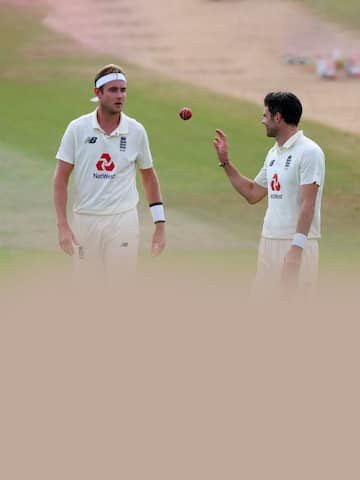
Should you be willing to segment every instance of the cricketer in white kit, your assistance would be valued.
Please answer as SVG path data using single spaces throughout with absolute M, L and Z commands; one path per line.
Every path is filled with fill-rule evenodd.
M 147 134 L 144 127 L 140 123 L 124 114 L 123 109 L 126 96 L 127 79 L 121 67 L 111 64 L 101 69 L 96 76 L 94 91 L 96 95 L 91 101 L 99 101 L 97 109 L 72 121 L 66 129 L 56 156 L 57 162 L 54 178 L 54 201 L 56 212 L 60 247 L 67 253 L 74 256 L 75 262 L 80 269 L 95 268 L 100 271 L 118 274 L 134 271 L 136 267 L 139 238 L 139 228 L 137 206 L 139 199 L 136 183 L 136 172 L 138 168 L 155 227 L 152 240 L 152 255 L 159 255 L 165 247 L 165 216 L 158 178 L 154 167 Z M 67 217 L 68 184 L 72 172 L 74 179 L 73 221 L 71 227 Z
M 268 201 L 259 248 L 256 279 L 258 283 L 270 287 L 276 283 L 292 287 L 299 285 L 314 286 L 317 279 L 320 231 L 320 208 L 325 176 L 325 159 L 323 151 L 316 143 L 305 136 L 298 126 L 302 113 L 302 104 L 294 94 L 287 92 L 271 92 L 264 99 L 263 123 L 268 137 L 275 137 L 277 143 L 269 150 L 262 168 L 253 181 L 241 174 L 229 159 L 227 137 L 221 130 L 216 130 L 217 134 L 214 143 L 219 161 L 235 189 L 251 204 L 255 204 L 267 196 Z

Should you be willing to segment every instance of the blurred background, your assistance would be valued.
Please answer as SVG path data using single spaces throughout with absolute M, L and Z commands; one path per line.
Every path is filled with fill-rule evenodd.
M 359 479 L 358 448 L 359 444 L 358 331 L 360 175 L 360 81 L 358 71 L 360 8 L 359 1 L 203 0 L 0 0 L 0 371 L 1 393 L 0 408 L 1 480 L 45 479 L 205 480 L 284 480 Z M 90 102 L 95 72 L 108 62 L 123 65 L 129 80 L 126 113 L 142 122 L 147 129 L 167 211 L 168 245 L 161 258 L 150 257 L 152 223 L 143 197 L 140 204 L 142 237 L 137 283 L 104 287 L 97 278 L 82 286 L 70 280 L 71 260 L 58 249 L 52 198 L 52 181 L 58 144 L 69 121 L 93 108 Z M 217 163 L 212 144 L 215 128 L 223 128 L 229 137 L 231 158 L 246 176 L 256 176 L 273 141 L 265 136 L 261 123 L 264 94 L 276 89 L 293 90 L 303 101 L 304 117 L 300 127 L 324 149 L 327 161 L 322 213 L 321 280 L 328 285 L 313 298 L 273 299 L 271 295 L 251 298 L 249 288 L 254 273 L 265 204 L 249 207 L 231 187 Z M 193 109 L 193 117 L 184 123 L 177 112 L 185 106 Z

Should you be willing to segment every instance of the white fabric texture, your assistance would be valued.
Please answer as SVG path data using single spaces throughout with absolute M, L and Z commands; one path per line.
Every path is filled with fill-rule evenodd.
M 261 238 L 259 246 L 256 279 L 256 283 L 265 287 L 271 288 L 280 282 L 282 269 L 285 255 L 287 254 L 292 244 L 292 240 L 281 240 Z M 302 254 L 302 260 L 299 281 L 300 285 L 311 287 L 315 286 L 317 281 L 319 252 L 318 242 L 316 239 L 308 240 Z
M 313 221 L 307 238 L 319 239 L 321 235 L 320 226 L 321 217 L 320 212 L 325 173 L 325 160 L 324 153 L 318 145 L 304 135 L 302 131 L 297 131 L 281 148 L 276 144 L 267 154 L 263 167 L 255 178 L 255 182 L 268 190 L 268 206 L 265 216 L 262 232 L 262 236 L 266 238 L 283 239 L 292 239 L 295 233 L 300 210 L 300 186 L 315 183 L 319 186 L 317 196 Z
M 152 168 L 153 164 L 147 133 L 143 126 L 134 119 L 129 117 L 122 113 L 120 124 L 110 135 L 106 135 L 99 125 L 96 111 L 80 117 L 69 124 L 62 139 L 56 158 L 63 161 L 74 165 L 74 202 L 73 209 L 75 213 L 98 215 L 111 215 L 120 213 L 133 208 L 137 205 L 139 197 L 136 185 L 136 166 L 141 169 Z
M 74 214 L 73 219 L 73 229 L 75 237 L 82 248 L 82 259 L 78 255 L 74 255 L 74 261 L 77 270 L 84 273 L 94 270 L 98 273 L 115 274 L 134 272 L 136 269 L 139 240 L 139 226 L 137 208 L 115 215 L 105 215 L 107 216 L 94 215 Z

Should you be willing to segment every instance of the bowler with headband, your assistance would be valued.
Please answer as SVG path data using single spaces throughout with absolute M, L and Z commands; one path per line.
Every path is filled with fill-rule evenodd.
M 139 242 L 139 224 L 137 207 L 139 198 L 136 182 L 137 171 L 140 176 L 154 226 L 151 242 L 151 254 L 157 257 L 165 248 L 165 214 L 158 176 L 154 166 L 147 133 L 143 125 L 123 112 L 127 93 L 127 78 L 120 66 L 111 64 L 102 68 L 97 74 L 94 83 L 96 96 L 90 99 L 98 104 L 95 110 L 70 122 L 63 136 L 56 156 L 57 160 L 54 178 L 54 200 L 58 229 L 59 246 L 67 253 L 74 257 L 74 263 L 78 272 L 102 272 L 118 278 L 136 270 Z M 70 175 L 74 176 L 74 195 L 72 220 L 67 218 L 67 202 Z
M 123 81 L 123 82 L 127 83 L 126 76 L 122 73 L 112 73 L 102 76 L 96 81 L 95 86 L 96 88 L 100 88 L 112 81 L 119 80 Z M 96 96 L 90 99 L 91 102 L 98 102 L 99 98 Z

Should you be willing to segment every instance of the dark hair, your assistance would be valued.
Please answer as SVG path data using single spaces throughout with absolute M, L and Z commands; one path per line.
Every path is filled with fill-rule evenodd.
M 300 100 L 293 93 L 287 92 L 270 92 L 265 96 L 264 100 L 264 104 L 268 109 L 273 117 L 276 113 L 280 113 L 287 124 L 293 125 L 297 126 L 300 120 L 302 113 L 302 106 Z

